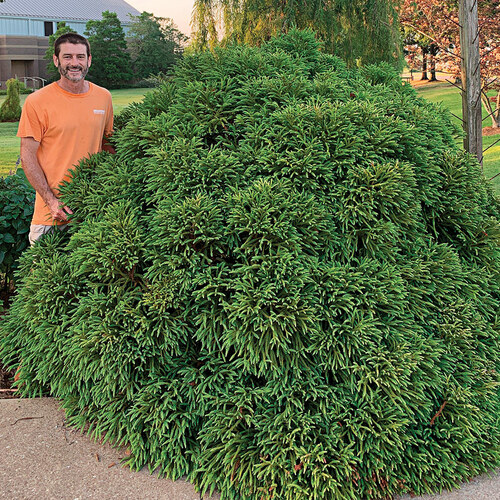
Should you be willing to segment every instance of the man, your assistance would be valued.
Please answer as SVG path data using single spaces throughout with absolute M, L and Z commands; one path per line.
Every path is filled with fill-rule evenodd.
M 28 96 L 23 107 L 17 135 L 21 140 L 21 163 L 28 180 L 36 192 L 35 208 L 29 238 L 31 244 L 57 226 L 61 229 L 67 227 L 68 218 L 72 213 L 71 208 L 60 204 L 58 186 L 64 180 L 70 180 L 68 170 L 74 167 L 82 158 L 105 149 L 110 150 L 106 145 L 106 138 L 112 134 L 113 122 L 113 112 L 110 91 L 84 80 L 92 61 L 89 42 L 82 36 L 74 33 L 65 33 L 55 41 L 53 63 L 59 69 L 60 79 Z

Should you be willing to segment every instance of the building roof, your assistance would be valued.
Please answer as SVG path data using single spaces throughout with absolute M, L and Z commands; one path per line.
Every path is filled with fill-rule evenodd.
M 50 20 L 84 21 L 101 19 L 103 11 L 115 12 L 122 23 L 126 23 L 130 22 L 129 13 L 136 16 L 141 13 L 123 0 L 90 0 L 85 1 L 79 0 L 47 0 L 43 1 L 37 0 L 5 0 L 0 5 L 0 16 L 40 18 Z

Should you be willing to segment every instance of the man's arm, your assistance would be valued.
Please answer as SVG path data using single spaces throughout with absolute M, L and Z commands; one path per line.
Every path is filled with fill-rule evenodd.
M 66 221 L 69 214 L 74 213 L 66 206 L 62 206 L 59 200 L 52 191 L 48 184 L 44 173 L 38 162 L 36 154 L 40 144 L 33 137 L 23 137 L 21 140 L 21 146 L 20 150 L 22 166 L 28 180 L 32 186 L 42 198 L 49 209 L 53 219 L 59 221 Z

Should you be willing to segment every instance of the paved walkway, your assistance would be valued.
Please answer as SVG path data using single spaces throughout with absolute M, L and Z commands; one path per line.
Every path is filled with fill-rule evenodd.
M 108 500 L 200 500 L 200 496 L 189 483 L 181 480 L 175 482 L 150 475 L 148 471 L 134 472 L 119 465 L 124 452 L 94 442 L 87 436 L 65 427 L 63 414 L 54 398 L 37 399 L 0 399 L 0 500 L 85 500 L 89 499 Z M 500 477 L 498 473 L 492 478 L 483 477 L 464 485 L 462 489 L 436 496 L 418 497 L 424 500 L 500 500 Z M 220 496 L 214 495 L 211 499 L 216 500 Z M 407 496 L 399 500 L 406 500 L 411 497 Z

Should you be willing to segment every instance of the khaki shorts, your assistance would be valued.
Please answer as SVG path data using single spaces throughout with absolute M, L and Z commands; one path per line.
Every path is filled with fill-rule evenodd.
M 63 231 L 68 229 L 68 224 L 58 225 L 37 225 L 33 224 L 30 226 L 29 239 L 30 245 L 33 246 L 36 241 L 42 236 L 51 232 L 56 228 Z

